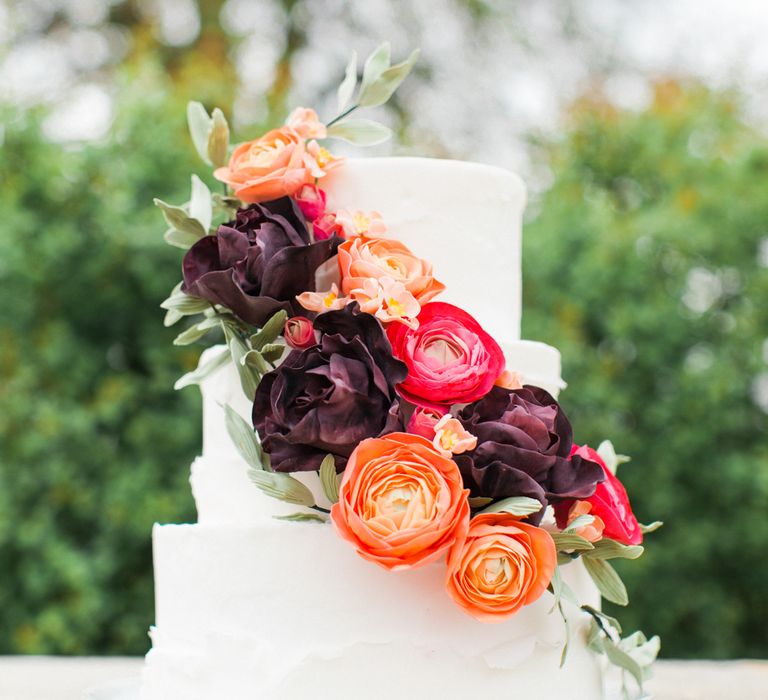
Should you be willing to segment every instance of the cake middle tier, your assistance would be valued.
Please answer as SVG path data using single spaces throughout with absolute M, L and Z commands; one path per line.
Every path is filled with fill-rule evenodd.
M 145 673 L 145 698 L 185 697 L 189 700 L 294 699 L 331 696 L 340 700 L 440 697 L 444 700 L 472 697 L 480 689 L 491 697 L 567 697 L 577 700 L 595 700 L 602 697 L 600 663 L 586 647 L 587 616 L 564 601 L 571 628 L 570 653 L 564 669 L 558 669 L 566 629 L 549 593 L 500 624 L 479 623 L 455 606 L 444 590 L 445 566 L 442 561 L 414 570 L 390 573 L 362 559 L 326 524 L 271 521 L 256 526 L 223 528 L 200 525 L 155 526 L 156 627 Z M 579 562 L 564 567 L 564 578 L 582 603 L 598 606 L 599 596 Z

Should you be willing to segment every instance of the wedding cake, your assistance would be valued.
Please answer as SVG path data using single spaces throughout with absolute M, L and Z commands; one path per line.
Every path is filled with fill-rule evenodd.
M 642 534 L 614 472 L 619 459 L 608 442 L 598 451 L 573 444 L 571 426 L 555 399 L 564 387 L 556 348 L 521 338 L 521 226 L 527 191 L 518 176 L 499 168 L 465 162 L 419 158 L 335 159 L 316 139 L 355 132 L 344 119 L 321 124 L 312 110 L 295 110 L 284 127 L 228 152 L 221 117 L 192 106 L 189 119 L 196 146 L 228 188 L 228 197 L 216 196 L 195 177 L 189 205 L 177 208 L 158 201 L 169 224 L 168 242 L 185 248 L 184 281 L 164 304 L 169 325 L 188 315 L 201 314 L 176 343 L 196 342 L 218 327 L 227 342 L 204 350 L 199 367 L 176 385 L 200 384 L 203 398 L 203 450 L 191 467 L 191 485 L 198 512 L 197 524 L 154 526 L 156 612 L 140 690 L 141 700 L 247 700 L 462 698 L 472 695 L 602 698 L 605 657 L 627 668 L 641 685 L 659 642 L 636 635 L 622 640 L 616 621 L 600 612 L 601 596 L 623 604 L 626 592 L 607 559 L 639 557 Z M 368 60 L 356 107 L 383 81 L 390 95 L 410 65 L 389 66 L 388 51 L 377 77 Z M 353 91 L 356 73 L 349 70 L 340 94 Z

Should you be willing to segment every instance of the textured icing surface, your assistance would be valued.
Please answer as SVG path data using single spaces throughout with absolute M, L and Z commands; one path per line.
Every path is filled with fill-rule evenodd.
M 326 525 L 274 521 L 248 528 L 219 528 L 200 525 L 157 526 L 154 531 L 157 607 L 157 627 L 145 672 L 143 700 L 174 696 L 198 700 L 261 698 L 297 700 L 316 695 L 346 699 L 438 697 L 452 699 L 491 693 L 490 697 L 523 697 L 517 693 L 537 691 L 537 697 L 553 697 L 556 692 L 570 698 L 594 700 L 602 696 L 599 660 L 584 649 L 585 615 L 573 615 L 571 652 L 565 669 L 558 668 L 565 627 L 548 594 L 507 621 L 491 625 L 479 623 L 456 608 L 443 590 L 444 565 L 437 563 L 413 571 L 389 573 L 363 560 Z M 597 595 L 580 564 L 570 564 L 563 574 L 582 601 L 597 605 Z

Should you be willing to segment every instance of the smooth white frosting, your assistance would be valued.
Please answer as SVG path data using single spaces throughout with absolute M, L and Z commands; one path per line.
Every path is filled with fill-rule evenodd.
M 299 700 L 328 697 L 344 700 L 465 699 L 469 697 L 567 697 L 573 700 L 598 700 L 603 697 L 599 660 L 585 648 L 585 616 L 566 604 L 573 628 L 568 663 L 558 670 L 564 628 L 548 594 L 498 626 L 480 623 L 462 613 L 444 593 L 444 564 L 438 563 L 413 571 L 391 574 L 358 557 L 329 525 L 276 521 L 272 517 L 301 509 L 265 496 L 248 480 L 247 466 L 227 435 L 222 406 L 229 405 L 251 423 L 251 404 L 242 393 L 235 368 L 230 363 L 203 381 L 203 454 L 193 463 L 190 476 L 199 524 L 155 526 L 156 627 L 151 631 L 153 646 L 145 666 L 141 700 Z M 449 286 L 442 298 L 470 311 L 503 347 L 508 368 L 555 394 L 562 388 L 559 351 L 542 343 L 520 340 L 520 226 L 526 190 L 517 176 L 496 168 L 452 161 L 390 158 L 349 161 L 327 181 L 330 207 L 381 211 L 390 233 L 434 264 L 435 276 Z M 566 579 L 583 602 L 597 605 L 600 597 L 579 563 L 567 566 Z M 316 473 L 295 475 L 312 489 L 318 504 L 327 506 Z M 202 362 L 221 349 L 213 347 L 204 353 Z
M 444 591 L 445 566 L 441 561 L 412 571 L 391 573 L 363 560 L 328 525 L 274 521 L 251 527 L 224 528 L 201 525 L 155 526 L 154 535 L 157 608 L 152 650 L 147 659 L 142 699 L 229 700 L 301 700 L 312 697 L 408 700 L 412 698 L 523 697 L 535 692 L 539 698 L 567 697 L 573 700 L 595 700 L 603 696 L 599 659 L 585 649 L 586 617 L 565 602 L 571 625 L 571 643 L 567 666 L 558 668 L 566 631 L 549 593 L 501 624 L 481 624 L 458 609 Z M 599 599 L 580 562 L 565 566 L 564 577 L 582 601 L 596 606 Z

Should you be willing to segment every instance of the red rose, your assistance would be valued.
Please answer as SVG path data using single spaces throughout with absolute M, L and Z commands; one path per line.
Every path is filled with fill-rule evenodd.
M 430 302 L 423 306 L 418 316 L 419 327 L 413 330 L 404 324 L 389 324 L 387 331 L 395 356 L 407 364 L 409 376 L 398 387 L 398 392 L 407 400 L 419 406 L 445 406 L 476 401 L 486 395 L 503 369 L 505 362 L 501 348 L 473 317 L 458 307 L 442 302 Z
M 592 496 L 583 500 L 591 504 L 590 514 L 604 521 L 603 536 L 627 545 L 636 545 L 641 543 L 643 538 L 639 523 L 632 510 L 625 488 L 616 476 L 611 473 L 598 453 L 586 445 L 580 447 L 573 445 L 571 455 L 576 454 L 583 458 L 601 466 L 605 474 L 605 480 L 597 484 L 595 492 Z M 563 530 L 567 525 L 569 511 L 574 501 L 567 500 L 559 503 L 554 506 L 558 527 Z

